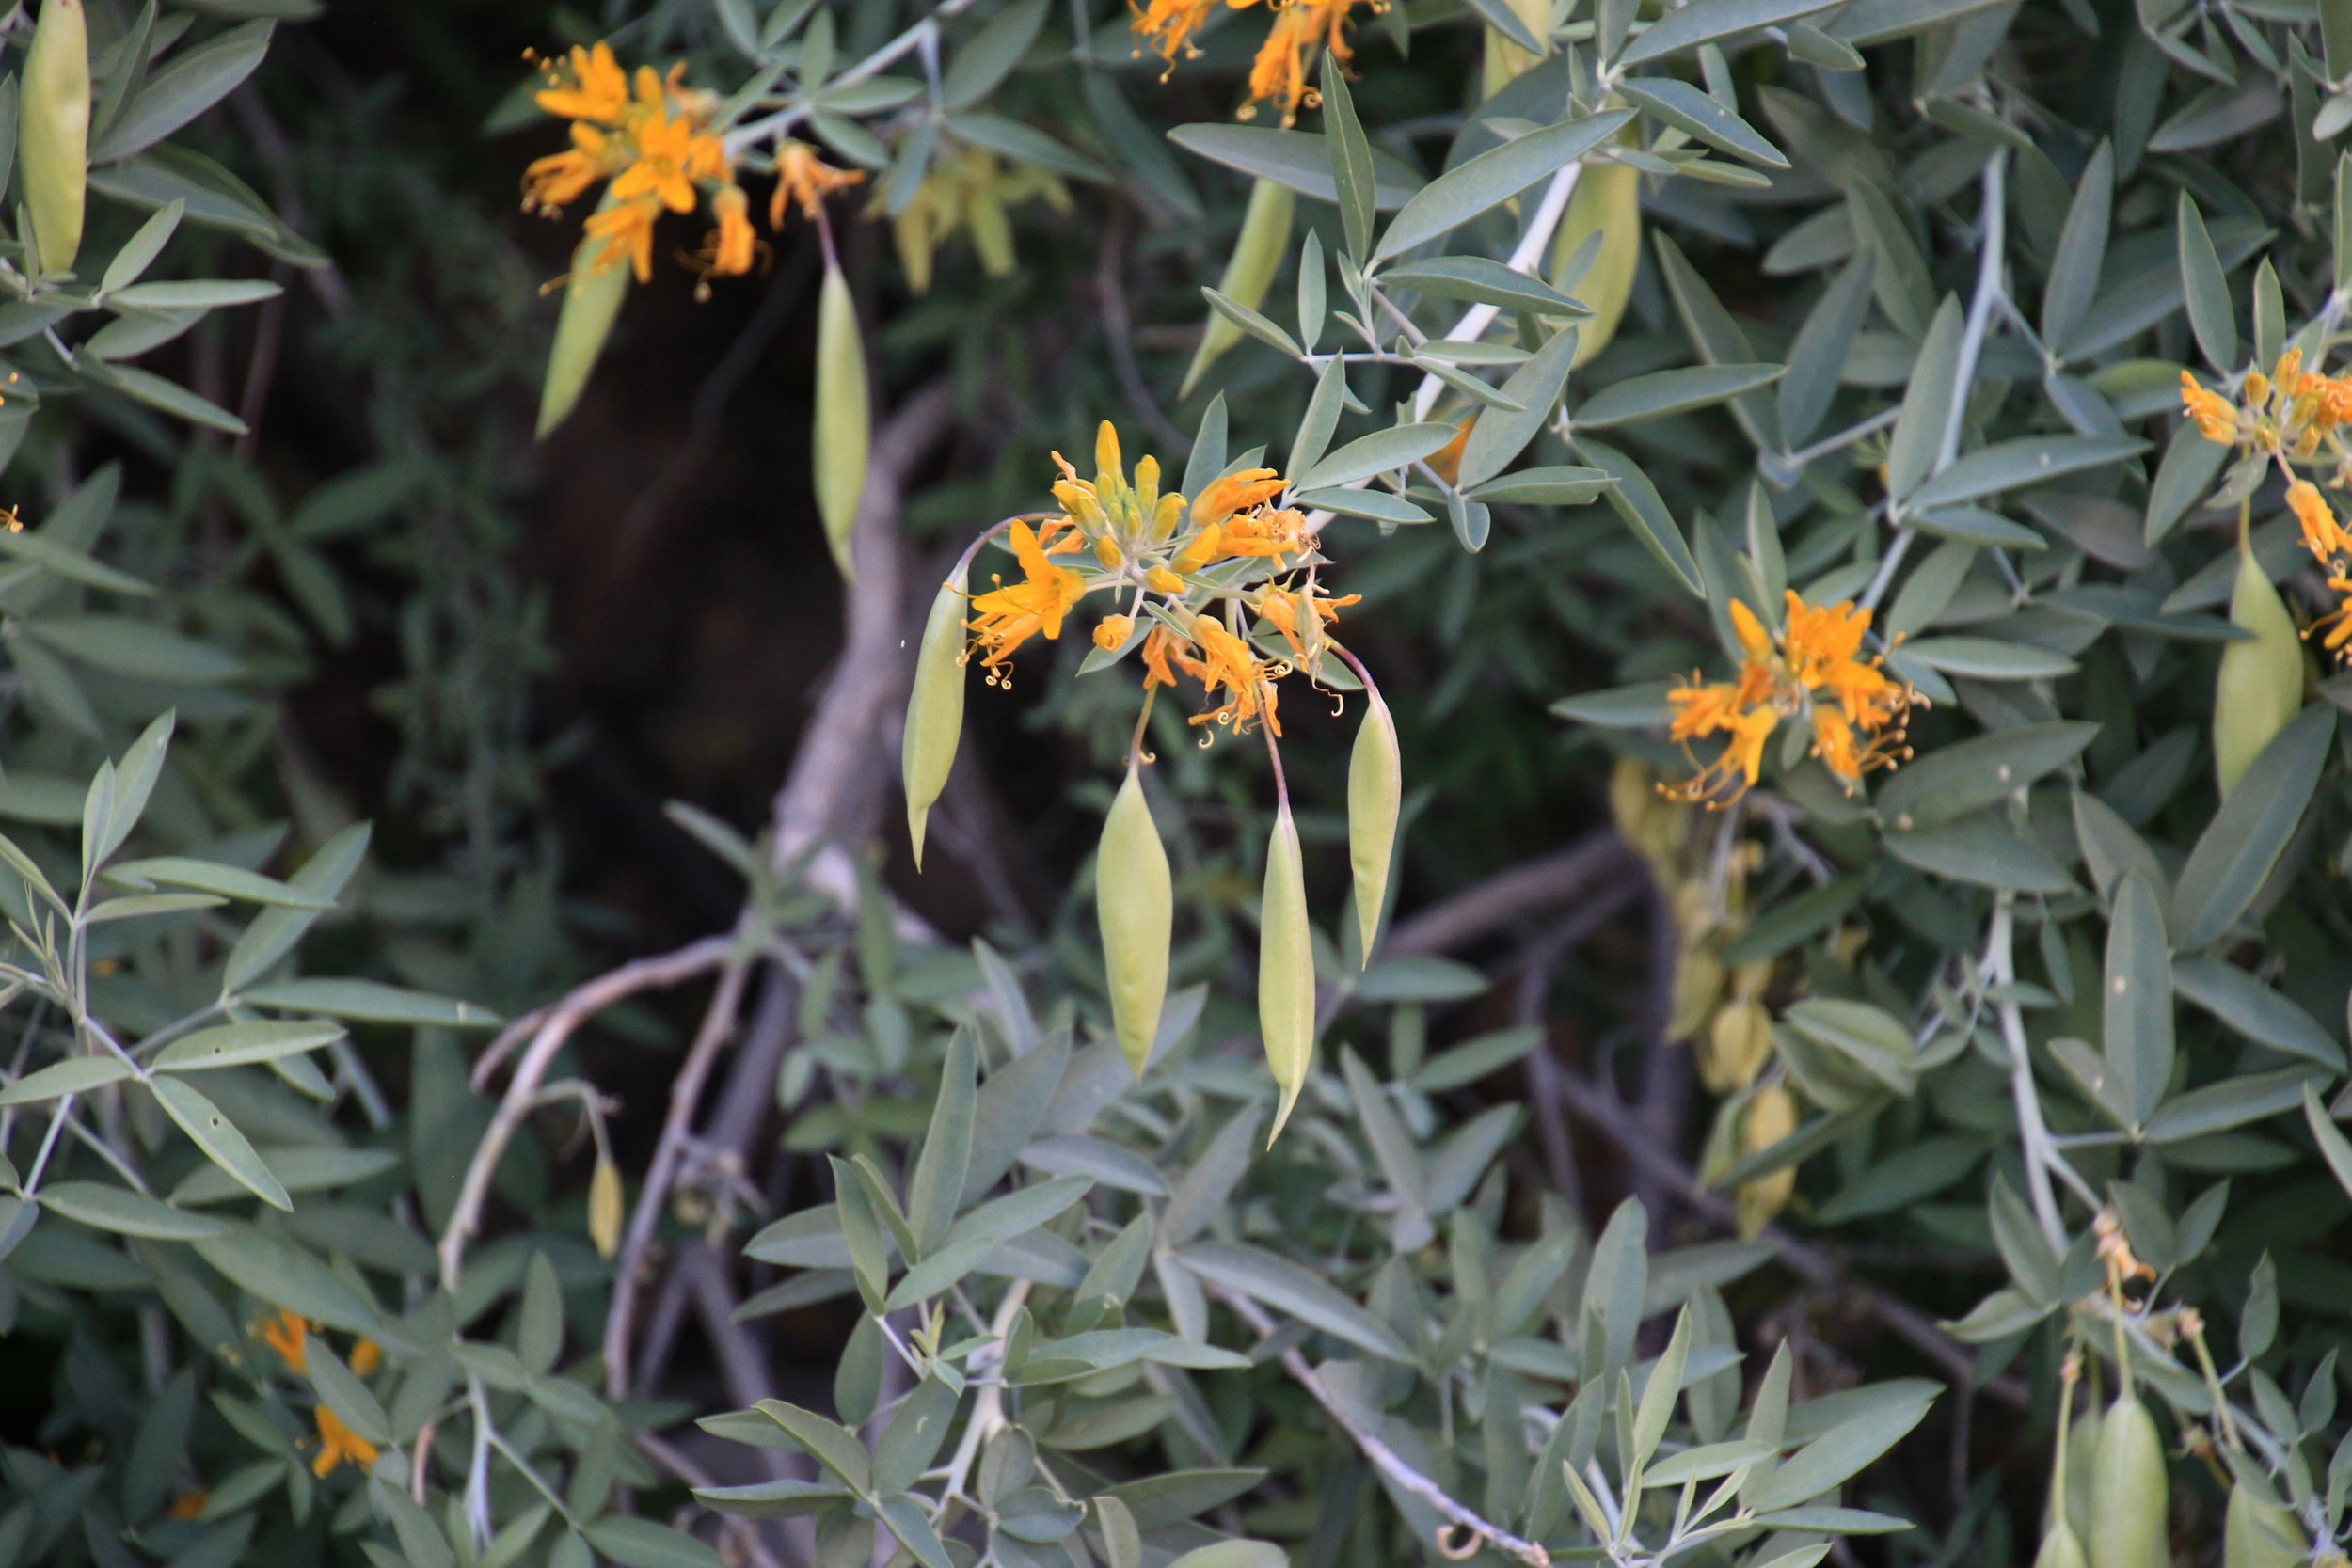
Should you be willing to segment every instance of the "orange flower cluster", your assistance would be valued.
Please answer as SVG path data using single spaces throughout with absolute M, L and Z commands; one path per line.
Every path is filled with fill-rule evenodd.
M 707 127 L 717 103 L 712 94 L 684 87 L 682 61 L 662 75 L 642 66 L 631 80 L 607 44 L 600 42 L 546 66 L 548 86 L 534 96 L 541 109 L 572 121 L 569 149 L 533 161 L 525 173 L 523 208 L 553 215 L 600 182 L 611 181 L 603 204 L 585 223 L 585 233 L 606 242 L 593 264 L 599 271 L 627 259 L 640 283 L 650 279 L 653 230 L 663 212 L 691 213 L 707 191 L 715 226 L 691 261 L 706 277 L 749 273 L 760 248 L 724 140 Z M 777 183 L 770 213 L 771 227 L 781 229 L 787 198 L 813 216 L 827 194 L 861 180 L 863 173 L 832 168 L 803 144 L 787 140 L 776 154 Z
M 1909 709 L 1925 702 L 1914 688 L 1885 674 L 1883 657 L 1861 654 L 1872 613 L 1847 601 L 1829 607 L 1808 606 L 1792 592 L 1786 596 L 1786 629 L 1776 637 L 1739 600 L 1731 603 L 1730 616 L 1743 657 L 1738 677 L 1731 682 L 1706 684 L 1696 676 L 1668 695 L 1673 711 L 1669 737 L 1684 744 L 1722 735 L 1726 742 L 1722 754 L 1683 785 L 1660 787 L 1672 798 L 1718 807 L 1730 804 L 1759 781 L 1764 745 L 1786 718 L 1803 718 L 1811 725 L 1812 752 L 1851 791 L 1866 772 L 1908 759 L 1904 724 Z
M 1275 683 L 1296 669 L 1318 671 L 1329 643 L 1326 628 L 1355 597 L 1334 598 L 1313 585 L 1280 579 L 1315 562 L 1315 541 L 1301 512 L 1274 505 L 1286 483 L 1272 468 L 1240 469 L 1212 482 L 1194 501 L 1159 488 L 1160 467 L 1152 456 L 1139 459 L 1130 483 L 1112 427 L 1104 421 L 1098 434 L 1095 476 L 1089 482 L 1057 452 L 1061 476 L 1052 490 L 1063 512 L 1036 528 L 1016 520 L 1007 531 L 1025 577 L 972 599 L 971 643 L 994 684 L 1007 682 L 1011 656 L 1033 635 L 1058 640 L 1065 617 L 1088 593 L 1104 588 L 1132 596 L 1128 610 L 1104 617 L 1092 639 L 1105 655 L 1125 651 L 1147 618 L 1140 649 L 1147 689 L 1177 684 L 1180 672 L 1200 681 L 1212 705 L 1190 722 L 1231 726 L 1237 734 L 1259 722 L 1279 736 Z M 1245 628 L 1251 616 L 1290 648 L 1288 658 L 1262 658 Z
M 1327 48 L 1342 64 L 1353 58 L 1344 33 L 1355 0 L 1267 0 L 1275 21 L 1252 65 L 1249 79 L 1250 102 L 1239 114 L 1244 120 L 1254 117 L 1258 102 L 1274 102 L 1280 104 L 1283 127 L 1292 126 L 1301 106 L 1315 107 L 1320 98 L 1307 84 L 1308 66 L 1318 49 Z M 1199 55 L 1191 40 L 1216 8 L 1216 0 L 1150 0 L 1147 8 L 1135 8 L 1132 27 L 1172 70 L 1178 56 Z M 1224 0 L 1230 8 L 1242 9 L 1255 0 Z M 1385 8 L 1375 0 L 1375 12 Z
M 2288 480 L 2285 500 L 2299 526 L 2303 541 L 2338 599 L 2338 608 L 2318 619 L 2304 635 L 2320 635 L 2324 646 L 2339 658 L 2352 658 L 2352 540 L 2318 484 L 2296 472 L 2293 465 L 2332 462 L 2329 488 L 2352 488 L 2352 454 L 2339 431 L 2352 421 L 2352 376 L 2333 377 L 2304 371 L 2301 350 L 2282 353 L 2268 376 L 2257 370 L 2247 374 L 2238 402 L 2201 385 L 2186 370 L 2181 373 L 2184 410 L 2206 439 L 2268 457 Z

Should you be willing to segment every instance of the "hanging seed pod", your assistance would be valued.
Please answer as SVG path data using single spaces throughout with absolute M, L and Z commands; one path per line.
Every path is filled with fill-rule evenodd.
M 2088 1560 L 2074 1532 L 2062 1519 L 2053 1525 L 2044 1535 L 2034 1560 L 2034 1568 L 2088 1568 Z
M 19 149 L 24 199 L 31 219 L 40 273 L 70 273 L 77 257 L 84 225 L 91 95 L 87 24 L 82 0 L 43 0 L 31 45 L 25 56 L 20 100 Z
M 1795 1101 L 1785 1086 L 1775 1081 L 1758 1090 L 1747 1108 L 1741 1129 L 1742 1154 L 1752 1154 L 1772 1147 L 1795 1132 L 1798 1122 Z M 1792 1165 L 1741 1185 L 1737 1194 L 1740 1233 L 1750 1238 L 1758 1233 L 1786 1206 L 1793 1193 L 1795 1172 Z
M 2089 1403 L 2074 1423 L 2069 1450 L 2077 1460 L 2070 1465 L 2064 1491 L 2065 1520 L 2079 1541 L 2085 1539 L 2090 1525 L 2095 1457 L 2105 1424 L 2102 1411 Z
M 2223 1568 L 2295 1568 L 2311 1557 L 2307 1537 L 2291 1512 L 2274 1500 L 2261 1497 L 2243 1483 L 2233 1487 L 2226 1511 Z
M 620 1243 L 624 1216 L 624 1197 L 620 1173 L 611 1159 L 600 1154 L 593 1173 L 588 1200 L 588 1214 L 591 1236 L 599 1256 L 609 1260 L 616 1255 Z
M 1295 198 L 1289 188 L 1263 179 L 1256 181 L 1232 253 L 1220 282 L 1219 292 L 1249 309 L 1258 309 L 1287 251 L 1293 226 Z M 1181 402 L 1211 365 L 1242 340 L 1242 330 L 1220 313 L 1210 311 L 1204 333 L 1178 393 Z
M 1639 206 L 1639 171 L 1626 163 L 1587 163 L 1581 171 L 1558 230 L 1553 261 L 1554 286 L 1587 305 L 1595 314 L 1579 323 L 1580 336 L 1570 369 L 1581 367 L 1601 353 L 1613 339 L 1630 296 L 1641 257 L 1642 222 Z M 1580 279 L 1570 275 L 1588 239 L 1600 235 L 1596 251 Z
M 1391 715 L 1377 692 L 1366 687 L 1367 708 L 1352 750 L 1348 786 L 1348 826 L 1354 893 L 1362 962 L 1368 966 L 1384 906 L 1401 805 L 1401 753 Z
M 966 600 L 961 580 L 950 580 L 942 585 L 929 612 L 918 651 L 902 738 L 902 779 L 915 867 L 921 869 L 928 813 L 946 786 L 960 740 L 965 693 L 964 641 Z
M 2158 1428 L 2145 1406 L 2128 1389 L 2107 1408 L 2093 1455 L 2089 1542 L 2090 1568 L 2160 1568 L 2171 1560 L 2168 1542 L 2169 1481 Z
M 1172 895 L 1168 862 L 1140 784 L 1138 768 L 1133 760 L 1105 821 L 1096 863 L 1097 905 L 1114 1024 L 1121 1052 L 1137 1079 L 1141 1077 L 1156 1037 L 1167 988 L 1172 919 Z
M 854 302 L 841 271 L 829 258 L 819 297 L 813 443 L 816 496 L 826 536 L 838 569 L 846 580 L 854 578 L 850 539 L 868 465 L 870 413 L 866 367 Z
M 1259 1010 L 1265 1053 L 1282 1098 L 1268 1140 L 1269 1148 L 1290 1115 L 1306 1078 L 1315 1034 L 1315 990 L 1313 958 L 1299 839 L 1286 802 L 1279 809 L 1269 843 L 1262 900 L 1259 988 Z
M 2213 736 L 2218 786 L 2226 797 L 2262 751 L 2301 706 L 2304 672 L 2301 641 L 2288 610 L 2245 541 L 2240 542 L 2237 576 L 2231 605 L 2231 623 L 2253 635 L 2249 639 L 2226 643 L 2221 658 L 2214 708 Z
M 631 279 L 629 266 L 621 262 L 598 267 L 607 240 L 591 236 L 576 249 L 545 377 L 535 436 L 543 440 L 569 416 L 577 403 L 609 337 Z

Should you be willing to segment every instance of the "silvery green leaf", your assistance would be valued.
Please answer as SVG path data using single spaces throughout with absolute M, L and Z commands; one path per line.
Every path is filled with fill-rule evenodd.
M 1947 295 L 1936 311 L 1913 367 L 1889 445 L 1887 459 L 1887 492 L 1899 501 L 1906 500 L 1927 476 L 1936 458 L 1950 414 L 1963 317 L 1957 299 Z
M 1878 790 L 1876 806 L 1883 820 L 1899 829 L 1926 828 L 1953 821 L 1998 802 L 2074 759 L 2099 731 L 2096 724 L 2066 721 L 2005 730 L 1938 748 L 1895 772 Z
M 2117 887 L 2109 925 L 2103 991 L 2104 1048 L 2118 1101 L 2130 1111 L 2135 1125 L 2144 1125 L 2161 1101 L 2170 1079 L 2174 1052 L 2171 971 L 2164 921 L 2153 889 L 2139 875 L 2127 873 Z
M 1295 482 L 1302 490 L 1341 484 L 1409 466 L 1438 451 L 1459 434 L 1455 425 L 1443 421 L 1429 421 L 1392 427 L 1363 436 L 1321 458 Z
M 1875 256 L 1866 250 L 1856 255 L 1832 280 L 1804 321 L 1789 349 L 1787 370 L 1777 387 L 1778 414 L 1784 441 L 1802 444 L 1819 427 L 1840 386 L 1840 373 L 1869 308 Z
M 1597 499 L 1615 483 L 1613 477 L 1599 468 L 1570 465 L 1563 465 L 1514 471 L 1466 492 L 1471 499 L 1493 503 L 1534 505 L 1580 506 Z
M 1666 416 L 1726 401 L 1773 382 L 1783 373 L 1783 367 L 1772 364 L 1708 364 L 1651 372 L 1620 380 L 1598 391 L 1575 410 L 1572 421 L 1577 428 L 1601 428 Z
M 1561 399 L 1576 352 L 1579 331 L 1573 325 L 1551 336 L 1531 358 L 1515 370 L 1501 388 L 1504 396 L 1519 404 L 1523 411 L 1513 415 L 1494 410 L 1481 416 L 1469 434 L 1457 470 L 1457 483 L 1463 490 L 1475 489 L 1502 474 L 1549 420 Z
M 1306 133 L 1217 122 L 1178 126 L 1168 133 L 1168 138 L 1193 153 L 1316 199 L 1333 203 L 1339 198 L 1324 136 Z M 1421 176 L 1399 160 L 1375 149 L 1371 150 L 1375 210 L 1400 209 L 1424 185 Z
M 1785 154 L 1738 115 L 1692 84 L 1669 77 L 1643 77 L 1621 81 L 1619 90 L 1662 120 L 1723 150 L 1767 167 L 1785 168 L 1790 166 Z
M 1438 256 L 1409 262 L 1379 274 L 1380 284 L 1444 298 L 1496 305 L 1500 308 L 1565 319 L 1589 315 L 1592 311 L 1580 302 L 1552 289 L 1541 279 L 1487 258 L 1475 256 Z M 1422 344 L 1424 352 L 1434 345 Z
M 970 109 L 983 101 L 1011 72 L 1033 43 L 1048 10 L 1048 0 L 1018 0 L 986 24 L 952 55 L 941 79 L 941 104 L 949 111 Z
M 2287 1113 L 2302 1101 L 2307 1086 L 2328 1082 L 2328 1070 L 2307 1065 L 2229 1078 L 2171 1098 L 2148 1118 L 2141 1133 L 2149 1144 L 2179 1143 Z
M 1921 510 L 1960 502 L 2122 461 L 2146 450 L 2147 442 L 2131 437 L 2069 436 L 2024 436 L 2002 441 L 1965 455 L 1923 482 L 1905 500 L 1908 508 Z
M 1524 191 L 1607 140 L 1633 117 L 1631 110 L 1613 110 L 1552 125 L 1486 151 L 1447 171 L 1406 201 L 1377 244 L 1375 258 L 1398 255 L 1436 238 Z
M 1243 330 L 1293 359 L 1303 357 L 1303 351 L 1291 335 L 1259 312 L 1242 305 L 1216 290 L 1203 286 L 1201 292 L 1214 309 Z
M 1197 1242 L 1177 1253 L 1177 1262 L 1204 1279 L 1269 1306 L 1383 1358 L 1410 1365 L 1412 1355 L 1388 1326 L 1317 1275 L 1295 1263 L 1255 1246 Z
M 2074 673 L 2077 667 L 2072 659 L 2034 644 L 1994 638 L 1957 635 L 1927 638 L 1903 644 L 1907 656 L 1947 674 L 1984 680 L 2000 681 L 2054 678 Z
M 2172 966 L 2172 983 L 2176 992 L 2251 1040 L 2341 1071 L 2344 1061 L 2343 1048 L 2300 1006 L 2236 966 L 2217 958 L 2181 959 Z
M 2325 702 L 2310 705 L 2270 741 L 2204 828 L 2181 872 L 2171 906 L 2171 926 L 2182 952 L 2198 952 L 2219 941 L 2251 903 L 2301 819 L 2326 761 L 2336 729 L 2335 710 Z
M 1706 596 L 1697 564 L 1654 484 L 1629 455 L 1599 441 L 1580 436 L 1573 442 L 1578 451 L 1593 466 L 1608 473 L 1616 483 L 1605 492 L 1605 498 L 1658 562 L 1694 596 Z
M 1982 813 L 1935 827 L 1883 834 L 1883 844 L 1897 858 L 1922 870 L 1973 885 L 2056 895 L 2074 891 L 2076 887 L 2062 866 L 2038 845 L 2019 837 L 1996 816 Z
M 2183 420 L 2172 435 L 2150 486 L 2143 529 L 2144 543 L 2151 546 L 2161 541 L 2205 493 L 2232 453 L 2232 448 L 2204 439 L 2193 421 Z
M 1326 138 L 1330 155 L 1335 196 L 1341 214 L 1348 253 L 1360 265 L 1371 254 L 1376 200 L 1373 152 L 1356 113 L 1344 73 L 1327 52 L 1320 77 Z M 1542 53 L 1539 43 L 1533 52 Z
M 230 30 L 180 55 L 151 73 L 135 99 L 126 104 L 89 152 L 92 163 L 112 164 L 129 158 L 191 122 L 242 84 L 266 56 L 274 26 L 269 21 L 254 21 Z
M 1785 23 L 1828 8 L 1815 0 L 1695 0 L 1691 4 L 1668 13 L 1637 36 L 1618 58 L 1617 65 L 1631 66 L 1718 40 Z
M 2226 374 L 2235 370 L 2238 360 L 2237 330 L 2226 278 L 2203 219 L 2188 191 L 2182 190 L 2178 204 L 2178 248 L 2185 300 L 2193 331 L 2201 353 L 2215 370 Z
M 2041 333 L 2043 343 L 2063 356 L 2067 341 L 2095 294 L 2106 254 L 2114 190 L 2114 156 L 2111 145 L 2102 140 L 2086 166 L 2068 214 L 2044 288 L 2041 316 Z
M 1671 237 L 1661 230 L 1654 235 L 1654 250 L 1679 318 L 1708 366 L 1725 370 L 1754 367 L 1757 358 L 1746 334 Z M 1733 396 L 1733 413 L 1749 440 L 1761 451 L 1773 451 L 1783 447 L 1774 400 L 1753 387 Z

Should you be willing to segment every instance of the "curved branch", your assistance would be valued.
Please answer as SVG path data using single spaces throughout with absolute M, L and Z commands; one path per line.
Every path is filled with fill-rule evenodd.
M 1396 924 L 1382 950 L 1391 955 L 1441 953 L 1464 947 L 1525 917 L 1563 905 L 1619 879 L 1646 874 L 1644 863 L 1611 829 L 1600 829 L 1556 852 L 1486 879 Z

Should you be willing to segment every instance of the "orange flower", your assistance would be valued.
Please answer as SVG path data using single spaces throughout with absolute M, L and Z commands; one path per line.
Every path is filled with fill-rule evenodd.
M 1205 487 L 1190 508 L 1190 521 L 1197 530 L 1219 524 L 1235 514 L 1267 502 L 1283 488 L 1283 481 L 1276 470 L 1268 468 L 1243 469 L 1217 479 Z
M 320 1450 L 310 1466 L 316 1476 L 324 1480 L 341 1464 L 347 1460 L 364 1471 L 374 1463 L 379 1451 L 375 1446 L 350 1430 L 323 1403 L 314 1410 Z
M 1155 626 L 1147 634 L 1140 655 L 1146 672 L 1145 686 L 1147 689 L 1156 686 L 1175 687 L 1176 675 L 1170 665 L 1171 658 L 1188 665 L 1187 653 L 1190 647 L 1165 627 Z
M 1215 0 L 1151 0 L 1148 8 L 1136 9 L 1131 1 L 1131 26 L 1167 64 L 1171 73 L 1179 54 L 1196 56 L 1200 53 L 1190 41 L 1215 9 Z M 1250 0 L 1227 0 L 1236 9 Z
M 776 152 L 776 182 L 768 215 L 771 229 L 782 230 L 787 199 L 797 202 L 806 219 L 817 219 L 829 194 L 864 181 L 865 171 L 836 168 L 823 162 L 814 148 L 795 140 L 786 140 Z
M 1223 528 L 1216 546 L 1223 556 L 1235 557 L 1274 558 L 1279 563 L 1282 556 L 1311 550 L 1311 545 L 1305 532 L 1305 517 L 1301 513 L 1289 509 L 1275 510 L 1263 508 L 1229 521 Z
M 1477 409 L 1464 411 L 1457 423 L 1457 434 L 1448 444 L 1426 460 L 1427 467 L 1449 485 L 1457 483 L 1459 467 L 1471 430 L 1477 419 Z
M 167 1517 L 177 1520 L 191 1520 L 200 1516 L 209 1499 L 209 1492 L 201 1487 L 183 1492 L 173 1499 L 167 1511 Z
M 2304 541 L 2315 559 L 2325 566 L 2340 554 L 2352 552 L 2352 537 L 2343 528 L 2317 486 L 2298 478 L 2288 485 L 2285 499 L 2301 527 Z
M 659 214 L 659 203 L 651 198 L 613 205 L 590 216 L 583 228 L 586 234 L 607 242 L 592 267 L 600 273 L 627 259 L 638 282 L 644 283 L 651 279 L 651 246 L 655 224 Z
M 1024 582 L 1002 586 L 971 601 L 976 615 L 968 624 L 976 645 L 985 650 L 982 661 L 993 684 L 1009 678 L 1003 667 L 1029 636 L 1041 631 L 1048 641 L 1057 640 L 1065 614 L 1085 594 L 1083 579 L 1076 573 L 1052 563 L 1047 556 L 1076 546 L 1074 536 L 1050 551 L 1026 523 L 1013 522 L 1009 531 L 1012 548 L 1025 575 Z
M 276 1351 L 291 1370 L 300 1374 L 306 1370 L 305 1342 L 308 1325 L 303 1319 L 282 1308 L 275 1318 L 263 1320 L 260 1328 L 261 1336 L 271 1348 Z
M 628 109 L 630 101 L 628 81 L 608 43 L 598 41 L 592 49 L 575 45 L 568 57 L 568 76 L 564 67 L 550 62 L 547 70 L 549 86 L 534 95 L 535 102 L 546 112 L 562 118 L 616 123 Z
M 2236 406 L 2220 394 L 2201 387 L 2190 372 L 2184 370 L 2181 373 L 2183 401 L 2185 412 L 2207 440 L 2223 445 L 2234 444 L 2238 435 L 2238 414 Z
M 1193 638 L 1201 657 L 1184 663 L 1202 682 L 1212 702 L 1220 687 L 1231 694 L 1222 705 L 1193 716 L 1188 722 L 1197 725 L 1212 722 L 1233 725 L 1235 735 L 1244 733 L 1251 721 L 1259 718 L 1263 704 L 1264 722 L 1269 733 L 1278 737 L 1282 734 L 1274 713 L 1276 692 L 1263 678 L 1266 673 L 1247 645 L 1214 617 L 1203 613 L 1193 621 Z
M 363 1338 L 356 1341 L 349 1361 L 350 1370 L 357 1374 L 364 1377 L 372 1374 L 381 1363 L 382 1355 L 380 1349 L 373 1340 Z
M 1283 127 L 1292 126 L 1301 106 L 1314 106 L 1320 100 L 1307 86 L 1307 68 L 1318 46 L 1327 48 L 1335 59 L 1343 64 L 1353 57 L 1343 34 L 1353 0 L 1293 0 L 1277 10 L 1273 27 L 1255 58 L 1248 82 L 1252 104 L 1242 112 L 1241 119 L 1252 118 L 1256 102 L 1279 101 Z
M 1134 629 L 1134 622 L 1131 617 L 1121 614 L 1114 614 L 1105 617 L 1098 623 L 1092 634 L 1092 639 L 1097 647 L 1106 652 L 1116 651 L 1124 645 Z
M 747 198 L 739 186 L 728 184 L 722 187 L 713 198 L 712 208 L 719 227 L 710 234 L 698 260 L 707 276 L 739 276 L 750 271 L 759 245 L 749 217 Z

